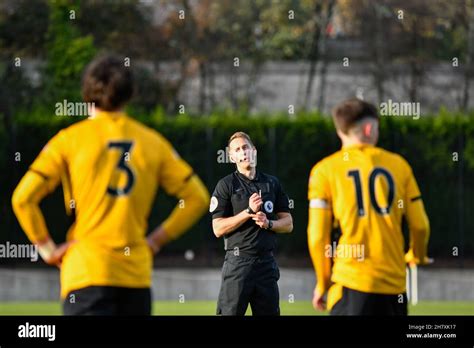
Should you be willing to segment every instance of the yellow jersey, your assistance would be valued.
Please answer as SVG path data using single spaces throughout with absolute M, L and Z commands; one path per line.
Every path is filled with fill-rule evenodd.
M 168 194 L 177 196 L 194 175 L 191 167 L 181 159 L 168 141 L 157 132 L 119 112 L 100 112 L 93 117 L 75 124 L 61 131 L 50 140 L 30 167 L 29 172 L 44 179 L 48 188 L 40 196 L 50 193 L 61 181 L 64 189 L 66 209 L 75 214 L 75 221 L 68 231 L 67 241 L 75 241 L 68 249 L 61 263 L 61 298 L 65 297 L 70 291 L 88 286 L 114 286 L 138 288 L 151 286 L 152 254 L 146 241 L 147 220 L 159 186 L 163 187 Z M 28 218 L 16 205 L 17 216 L 29 238 L 34 242 L 47 238 L 47 230 L 29 226 Z M 180 217 L 181 222 L 168 220 L 164 222 L 165 231 L 175 237 L 184 230 L 178 224 L 189 225 Z M 195 216 L 189 216 L 190 220 L 194 222 L 206 208 L 207 198 L 202 200 L 202 209 L 196 209 Z M 204 197 L 209 194 L 200 181 L 194 191 L 200 191 Z M 21 191 L 28 190 L 28 184 L 20 184 L 17 189 L 21 197 Z
M 332 273 L 330 280 L 341 286 L 368 293 L 399 294 L 405 291 L 406 268 L 403 236 L 402 231 L 402 216 L 406 216 L 411 235 L 410 247 L 417 258 L 423 260 L 426 254 L 429 225 L 417 183 L 409 164 L 399 155 L 368 144 L 361 144 L 344 148 L 314 165 L 310 175 L 308 197 L 310 204 L 310 224 L 308 228 L 311 255 L 316 268 L 319 290 L 324 293 L 330 287 L 328 271 Z M 337 245 L 330 243 L 330 230 L 334 223 L 340 227 L 341 235 Z M 320 219 L 327 219 L 329 216 L 334 222 L 321 223 Z M 333 259 L 332 271 L 327 260 Z

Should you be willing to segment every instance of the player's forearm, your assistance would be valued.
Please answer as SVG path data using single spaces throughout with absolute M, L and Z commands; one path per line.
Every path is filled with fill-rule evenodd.
M 43 215 L 38 205 L 34 204 L 17 204 L 15 203 L 13 208 L 20 225 L 30 241 L 35 244 L 40 243 L 48 239 L 49 235 Z
M 41 200 L 47 192 L 47 188 L 43 178 L 34 173 L 27 172 L 18 185 L 13 194 L 12 199 L 12 208 L 23 230 L 31 242 L 36 244 L 41 243 L 49 239 L 49 235 L 43 215 L 39 207 L 39 204 Z
M 313 241 L 309 243 L 310 254 L 315 271 L 316 275 L 317 285 L 316 285 L 318 293 L 323 294 L 327 291 L 330 285 L 331 269 L 331 262 L 330 258 L 325 255 L 325 246 L 330 244 L 329 238 L 324 241 Z
M 328 289 L 330 285 L 331 269 L 331 259 L 327 257 L 325 252 L 326 246 L 330 244 L 331 214 L 329 210 L 323 209 L 310 209 L 309 213 L 308 234 L 308 241 L 309 251 L 316 274 L 317 284 L 316 290 L 321 294 L 325 293 Z
M 230 233 L 234 231 L 239 227 L 245 223 L 252 216 L 244 210 L 236 215 L 231 217 L 223 218 L 218 218 L 213 220 L 213 229 L 214 233 L 218 238 L 222 236 Z
M 209 202 L 209 194 L 205 186 L 197 176 L 194 176 L 185 187 L 181 191 L 177 196 L 181 201 L 176 206 L 170 216 L 163 222 L 162 226 L 169 240 L 176 239 L 198 221 L 208 208 Z
M 423 263 L 427 256 L 427 250 L 429 234 L 429 224 L 425 229 L 410 230 L 411 239 L 410 244 L 410 249 L 413 251 L 414 261 L 421 264 Z
M 276 220 L 272 220 L 273 225 L 271 230 L 278 233 L 291 233 L 293 230 L 293 220 L 291 215 L 289 215 Z
M 409 207 L 407 217 L 410 234 L 410 249 L 412 250 L 414 262 L 417 263 L 423 263 L 427 255 L 427 249 L 430 231 L 429 221 L 427 216 L 422 202 L 419 201 Z

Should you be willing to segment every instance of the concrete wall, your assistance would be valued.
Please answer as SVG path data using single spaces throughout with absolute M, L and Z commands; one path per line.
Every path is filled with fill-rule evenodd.
M 324 103 L 321 110 L 328 114 L 332 108 L 343 99 L 361 95 L 367 100 L 375 103 L 380 102 L 386 102 L 390 99 L 395 102 L 419 102 L 422 115 L 432 112 L 436 112 L 441 106 L 445 106 L 448 110 L 457 109 L 461 106 L 463 90 L 463 70 L 459 67 L 454 67 L 450 64 L 442 63 L 427 66 L 418 89 L 418 95 L 417 100 L 410 100 L 409 89 L 411 76 L 408 67 L 404 65 L 389 65 L 386 69 L 387 78 L 384 83 L 385 93 L 383 99 L 379 101 L 371 72 L 371 65 L 358 61 L 352 61 L 348 67 L 342 66 L 342 59 L 329 63 L 327 69 Z M 309 66 L 308 62 L 282 62 L 277 61 L 264 63 L 255 82 L 248 79 L 250 68 L 248 63 L 243 62 L 237 70 L 230 65 L 218 64 L 214 66 L 215 74 L 214 89 L 206 88 L 206 94 L 209 98 L 212 94 L 220 106 L 230 106 L 230 94 L 235 94 L 237 99 L 244 100 L 249 92 L 252 96 L 254 101 L 251 112 L 266 111 L 279 111 L 288 112 L 288 106 L 293 105 L 295 109 L 302 108 L 307 81 Z M 189 110 L 197 111 L 201 98 L 200 90 L 201 84 L 198 74 L 190 76 L 180 91 L 180 98 Z M 309 109 L 318 108 L 318 103 L 321 91 L 321 77 L 317 74 L 313 82 L 313 88 L 310 97 Z M 160 72 L 170 79 L 177 70 L 167 63 L 162 63 L 160 67 Z M 470 86 L 470 96 L 474 91 L 474 86 Z M 230 71 L 235 73 L 231 79 Z M 471 101 L 468 106 L 473 106 Z
M 154 271 L 153 280 L 153 300 L 179 300 L 182 294 L 186 300 L 216 300 L 218 295 L 220 283 L 220 269 L 163 269 Z M 2 268 L 0 272 L 0 301 L 36 301 L 45 300 L 54 301 L 59 298 L 59 271 L 52 269 L 23 270 Z M 474 270 L 438 269 L 426 270 L 420 269 L 419 274 L 419 300 L 453 300 L 474 301 Z M 315 279 L 313 271 L 309 269 L 292 269 L 282 268 L 279 283 L 281 300 L 288 300 L 290 295 L 296 300 L 307 300 L 311 299 Z
M 419 102 L 422 115 L 436 111 L 443 105 L 449 110 L 458 109 L 462 104 L 464 71 L 462 67 L 454 67 L 449 63 L 427 64 L 418 89 L 418 100 L 410 100 L 409 89 L 411 79 L 409 66 L 402 64 L 388 64 L 385 70 L 386 78 L 383 86 L 385 91 L 383 100 L 379 100 L 371 72 L 372 65 L 354 58 L 351 52 L 350 66 L 343 66 L 342 56 L 328 64 L 324 92 L 325 97 L 320 109 L 328 115 L 333 107 L 342 100 L 356 95 L 375 103 L 386 102 L 390 99 L 395 102 Z M 287 112 L 290 104 L 297 110 L 303 107 L 303 103 L 310 65 L 304 61 L 269 61 L 262 65 L 255 79 L 251 77 L 251 65 L 243 58 L 239 68 L 235 68 L 231 62 L 214 63 L 209 68 L 214 72 L 212 81 L 208 80 L 205 89 L 205 107 L 208 112 L 211 107 L 211 98 L 220 108 L 232 106 L 231 95 L 240 101 L 246 100 L 246 96 L 250 95 L 253 101 L 251 111 Z M 179 101 L 185 105 L 187 111 L 198 113 L 201 101 L 201 82 L 198 69 L 186 79 L 179 93 Z M 149 74 L 162 81 L 173 81 L 179 78 L 179 61 L 161 62 L 157 68 L 149 61 L 140 61 L 140 65 L 149 70 Z M 34 85 L 39 85 L 41 77 L 40 70 L 44 65 L 42 61 L 25 59 L 24 66 L 26 75 Z M 321 85 L 320 63 L 313 82 L 313 87 L 308 107 L 310 110 L 318 108 L 320 95 L 322 91 Z M 474 84 L 470 84 L 469 95 L 474 95 Z M 472 97 L 467 106 L 473 107 Z

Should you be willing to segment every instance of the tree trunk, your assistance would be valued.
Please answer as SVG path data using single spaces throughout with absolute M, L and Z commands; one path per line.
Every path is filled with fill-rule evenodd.
M 257 91 L 257 82 L 259 77 L 261 65 L 262 65 L 259 61 L 254 61 L 251 68 L 248 79 L 246 98 L 246 108 L 247 106 L 249 113 L 250 111 L 254 105 L 256 99 Z
M 206 110 L 206 102 L 207 98 L 206 96 L 207 74 L 207 65 L 205 62 L 201 62 L 199 66 L 200 81 L 199 94 L 199 111 L 200 115 L 201 115 L 205 114 Z
M 230 68 L 230 76 L 229 83 L 230 81 L 229 95 L 231 103 L 231 106 L 234 111 L 238 109 L 238 98 L 237 94 L 238 88 L 238 78 L 237 71 L 236 67 L 232 64 Z
M 379 9 L 378 4 L 374 4 L 375 16 L 375 22 L 374 20 L 375 28 L 374 34 L 375 36 L 375 45 L 372 45 L 372 54 L 374 58 L 374 64 L 375 64 L 373 73 L 374 83 L 376 88 L 378 100 L 379 104 L 383 101 L 384 97 L 384 84 L 385 76 L 384 53 L 383 26 Z
M 321 27 L 320 20 L 321 22 L 322 2 L 318 0 L 315 5 L 314 11 L 315 29 L 313 35 L 313 39 L 311 45 L 311 49 L 309 54 L 309 58 L 310 66 L 308 71 L 308 75 L 307 82 L 303 104 L 303 109 L 308 109 L 311 95 L 312 91 L 312 87 L 315 76 L 316 68 L 319 57 L 319 42 L 321 35 Z
M 324 109 L 325 99 L 326 83 L 328 60 L 328 54 L 327 43 L 328 35 L 326 29 L 328 25 L 332 19 L 335 2 L 335 0 L 330 0 L 328 6 L 326 13 L 324 24 L 322 30 L 323 30 L 323 34 L 320 41 L 320 49 L 322 60 L 322 62 L 319 74 L 320 74 L 320 86 L 319 91 L 318 110 L 322 111 Z
M 469 107 L 469 99 L 470 95 L 469 91 L 470 87 L 470 82 L 472 75 L 473 70 L 474 50 L 474 5 L 472 0 L 468 0 L 466 6 L 467 15 L 468 35 L 467 49 L 466 64 L 464 71 L 464 83 L 463 87 L 462 110 L 466 111 Z
M 8 80 L 9 76 L 16 74 L 12 65 L 13 57 L 8 57 L 6 60 L 7 67 L 5 73 L 0 89 L 0 115 L 3 115 L 3 124 L 7 138 L 6 149 L 6 164 L 8 169 L 5 174 L 5 179 L 3 182 L 4 187 L 0 190 L 4 199 L 0 199 L 0 208 L 2 212 L 2 216 L 5 217 L 5 226 L 14 226 L 10 218 L 12 216 L 7 212 L 11 209 L 10 198 L 19 177 L 18 163 L 15 162 L 15 152 L 19 151 L 17 147 L 17 142 L 15 128 L 13 123 L 11 98 Z M 12 231 L 8 229 L 1 237 L 7 240 L 11 239 L 12 235 Z
M 421 67 L 418 61 L 419 58 L 415 54 L 415 56 L 411 58 L 410 67 L 410 78 L 409 97 L 412 102 L 416 102 L 418 97 L 418 86 L 420 83 L 422 71 Z M 418 48 L 419 43 L 418 36 L 418 24 L 417 19 L 414 19 L 413 26 L 412 35 L 413 33 L 412 40 L 413 47 L 412 48 L 414 52 L 418 52 Z
M 212 112 L 214 109 L 216 104 L 215 85 L 216 75 L 213 63 L 209 61 L 208 66 L 208 98 L 210 106 L 209 105 L 209 110 Z

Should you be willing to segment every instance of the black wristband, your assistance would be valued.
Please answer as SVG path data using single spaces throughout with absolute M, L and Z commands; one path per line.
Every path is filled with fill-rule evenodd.
M 247 213 L 251 214 L 255 214 L 255 213 L 250 207 L 249 205 L 246 210 L 247 212 Z

